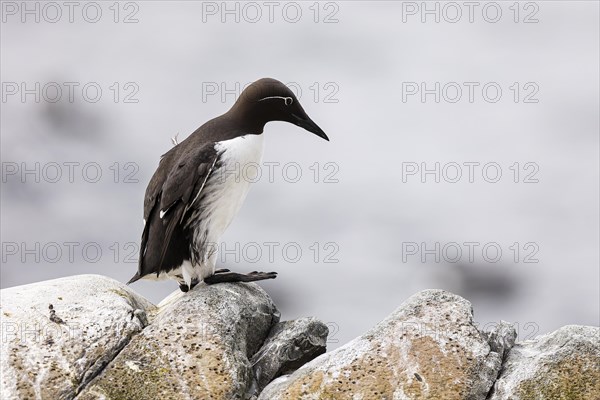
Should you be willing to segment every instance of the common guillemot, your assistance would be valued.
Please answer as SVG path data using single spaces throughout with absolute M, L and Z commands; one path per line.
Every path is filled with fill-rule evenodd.
M 186 292 L 201 281 L 210 284 L 222 282 L 246 282 L 276 278 L 276 272 L 252 272 L 248 274 L 233 273 L 226 269 L 215 270 L 217 252 L 215 246 L 243 203 L 249 189 L 250 179 L 237 177 L 234 171 L 244 170 L 243 166 L 252 163 L 260 163 L 263 150 L 263 130 L 266 123 L 272 121 L 285 121 L 301 127 L 328 141 L 326 134 L 308 116 L 291 90 L 281 82 L 270 78 L 264 78 L 253 83 L 245 89 L 228 112 L 203 124 L 187 138 L 163 155 L 146 191 L 144 202 L 144 222 L 137 273 L 130 279 L 129 284 L 143 278 L 155 279 L 168 278 L 177 280 L 182 291 Z

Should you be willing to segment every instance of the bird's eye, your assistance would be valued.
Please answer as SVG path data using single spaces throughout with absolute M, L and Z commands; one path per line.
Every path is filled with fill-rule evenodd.
M 293 99 L 290 97 L 285 97 L 284 100 L 285 105 L 288 106 L 292 104 L 293 103 Z

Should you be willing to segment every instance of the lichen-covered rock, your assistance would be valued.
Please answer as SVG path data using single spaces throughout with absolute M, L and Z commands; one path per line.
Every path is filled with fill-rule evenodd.
M 76 399 L 82 400 L 99 399 L 115 400 L 120 399 L 244 399 L 252 386 L 253 376 L 250 359 L 263 343 L 271 328 L 279 320 L 279 314 L 271 299 L 258 285 L 250 283 L 207 285 L 201 284 L 184 295 L 178 295 L 163 303 L 153 322 L 130 342 L 127 346 L 111 363 Z
M 0 366 L 1 399 L 117 400 L 156 399 L 247 399 L 258 400 L 299 399 L 406 400 L 410 399 L 523 400 L 600 400 L 600 329 L 595 327 L 567 326 L 531 341 L 515 344 L 515 328 L 503 321 L 488 332 L 480 332 L 475 327 L 470 303 L 461 297 L 439 290 L 427 290 L 411 297 L 386 319 L 362 336 L 328 354 L 324 354 L 328 328 L 313 317 L 279 323 L 279 313 L 269 296 L 254 283 L 230 283 L 208 286 L 201 284 L 187 293 L 175 292 L 156 307 L 120 283 L 102 276 L 82 275 L 0 290 L 0 315 L 2 331 Z
M 479 332 L 474 325 L 470 302 L 458 296 L 439 290 L 426 290 L 411 297 L 387 318 L 364 335 L 333 351 L 316 358 L 290 375 L 278 378 L 266 387 L 258 398 L 262 400 L 293 399 L 435 399 L 485 399 L 500 370 L 502 355 L 491 349 L 486 336 Z
M 0 313 L 2 332 L 0 369 L 2 374 L 0 391 L 3 399 L 70 399 L 102 369 L 147 323 L 147 318 L 154 310 L 154 306 L 122 284 L 112 279 L 96 275 L 80 275 L 0 290 Z
M 312 317 L 308 317 L 289 321 L 280 322 L 273 326 L 269 335 L 261 349 L 252 357 L 251 361 L 254 371 L 257 385 L 254 393 L 258 393 L 272 380 L 280 375 L 292 372 L 326 351 L 326 343 L 329 330 L 324 323 Z
M 560 328 L 556 331 L 516 345 L 509 351 L 501 373 L 495 384 L 491 400 L 600 400 L 600 329 L 596 327 L 578 326 L 571 325 Z

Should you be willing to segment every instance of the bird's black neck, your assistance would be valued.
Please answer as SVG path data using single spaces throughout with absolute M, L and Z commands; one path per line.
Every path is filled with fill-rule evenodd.
M 222 116 L 223 117 L 230 121 L 231 124 L 241 131 L 246 132 L 249 134 L 260 134 L 262 133 L 267 122 L 269 121 L 266 115 L 262 115 L 261 111 L 245 106 L 241 106 L 236 103 L 229 111 Z

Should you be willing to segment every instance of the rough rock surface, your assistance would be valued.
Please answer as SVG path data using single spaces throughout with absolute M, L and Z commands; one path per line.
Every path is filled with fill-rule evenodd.
M 96 275 L 82 275 L 0 290 L 0 301 L 2 334 L 1 349 L 1 387 L 2 399 L 70 399 L 106 365 L 147 323 L 147 314 L 154 312 L 154 306 L 122 284 L 112 279 Z
M 263 343 L 271 328 L 279 320 L 279 313 L 268 295 L 257 284 L 232 284 L 228 283 L 211 286 L 200 284 L 184 295 L 179 295 L 163 304 L 155 320 L 129 343 L 129 344 L 113 361 L 76 399 L 82 400 L 101 399 L 243 399 L 251 389 L 253 378 L 252 366 L 249 360 Z
M 307 362 L 326 352 L 326 342 L 329 330 L 324 323 L 314 318 L 301 318 L 296 320 L 280 322 L 273 326 L 269 335 L 261 349 L 252 357 L 251 361 L 255 374 L 257 386 L 256 392 L 260 392 L 270 381 L 283 374 L 292 372 Z
M 411 297 L 387 318 L 368 332 L 333 352 L 324 354 L 328 328 L 321 322 L 309 317 L 279 323 L 279 313 L 269 296 L 258 285 L 250 283 L 199 285 L 188 293 L 175 292 L 156 307 L 119 282 L 98 275 L 82 275 L 0 290 L 0 313 L 2 332 L 0 364 L 1 399 L 76 399 L 80 400 L 155 399 L 247 399 L 257 400 L 302 399 L 402 400 L 407 399 L 526 400 L 600 400 L 600 329 L 595 327 L 567 326 L 536 339 L 515 344 L 515 328 L 504 321 L 488 332 L 481 332 L 475 328 L 470 303 L 461 297 L 439 290 L 426 290 Z
M 516 345 L 509 351 L 501 373 L 496 383 L 490 400 L 528 400 L 563 399 L 600 400 L 600 329 L 596 327 L 578 326 L 569 325 L 561 328 L 556 331 Z
M 439 290 L 426 290 L 411 297 L 387 318 L 364 335 L 333 351 L 317 358 L 290 375 L 278 378 L 266 387 L 258 398 L 262 400 L 289 399 L 445 399 L 485 399 L 497 376 L 501 366 L 502 354 L 493 350 L 488 342 L 488 338 L 477 330 L 473 322 L 471 304 L 459 296 Z M 511 344 L 510 339 L 493 342 Z
M 509 351 L 515 344 L 517 334 L 513 325 L 505 321 L 502 321 L 489 331 L 482 332 L 485 338 L 486 337 L 492 351 L 501 355 L 503 361 L 505 359 Z

